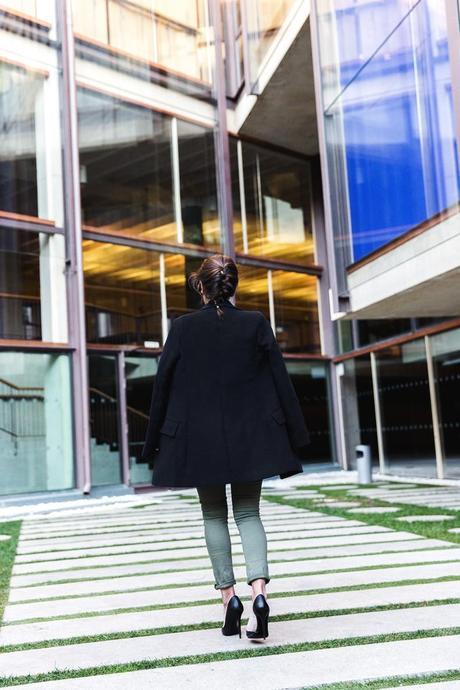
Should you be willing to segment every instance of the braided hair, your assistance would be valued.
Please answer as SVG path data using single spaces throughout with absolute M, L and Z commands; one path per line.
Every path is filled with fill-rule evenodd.
M 224 300 L 228 300 L 235 292 L 238 282 L 238 270 L 234 260 L 225 255 L 215 254 L 203 260 L 202 264 L 198 270 L 190 274 L 188 281 L 189 285 L 201 295 L 202 303 L 205 295 L 216 306 L 217 314 L 222 319 L 224 312 L 220 304 Z

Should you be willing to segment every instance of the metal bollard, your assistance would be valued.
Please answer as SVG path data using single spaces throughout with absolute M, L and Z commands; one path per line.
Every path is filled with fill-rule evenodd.
M 358 483 L 363 484 L 368 484 L 372 483 L 372 474 L 371 451 L 370 446 L 366 445 L 359 445 L 355 446 L 358 476 Z

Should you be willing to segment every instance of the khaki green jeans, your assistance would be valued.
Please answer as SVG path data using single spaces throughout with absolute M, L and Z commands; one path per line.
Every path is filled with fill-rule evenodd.
M 261 521 L 259 509 L 262 480 L 231 484 L 231 490 L 233 514 L 241 539 L 246 566 L 246 581 L 250 585 L 253 580 L 263 577 L 268 584 L 270 580 L 267 559 L 267 540 L 265 530 Z M 214 588 L 218 589 L 232 586 L 236 583 L 233 568 L 230 536 L 228 526 L 228 510 L 225 484 L 197 487 L 204 521 L 205 539 L 215 578 Z

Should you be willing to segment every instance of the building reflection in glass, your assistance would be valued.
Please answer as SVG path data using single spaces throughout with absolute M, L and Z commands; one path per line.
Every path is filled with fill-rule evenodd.
M 220 244 L 220 231 L 216 190 L 213 130 L 189 123 L 175 120 L 167 115 L 102 94 L 79 88 L 78 95 L 82 213 L 85 227 L 107 233 L 133 237 L 144 240 L 167 244 L 190 243 L 219 249 Z M 175 190 L 173 168 L 176 164 L 181 189 Z M 178 160 L 174 162 L 173 140 L 177 136 Z
M 370 2 L 362 0 L 327 0 L 318 3 L 325 122 L 330 174 L 337 194 L 332 203 L 337 206 L 335 223 L 337 250 L 343 251 L 342 243 L 347 244 L 345 262 L 355 261 L 459 201 L 459 169 L 455 135 L 445 6 L 437 0 Z M 339 213 L 349 225 L 341 227 Z
M 311 224 L 310 193 L 310 169 L 307 161 L 244 142 L 236 143 L 233 139 L 231 147 L 232 182 L 236 222 L 235 243 L 238 252 L 304 264 L 314 264 L 314 249 Z
M 46 215 L 39 212 L 39 203 L 38 199 L 39 185 L 44 193 L 45 178 L 43 165 L 39 170 L 37 164 L 37 143 L 44 139 L 42 111 L 40 99 L 45 79 L 43 75 L 0 61 L 0 210 L 12 213 L 33 216 Z
M 129 0 L 73 0 L 73 23 L 76 34 L 97 44 L 105 45 L 121 55 L 138 59 L 182 74 L 190 79 L 206 82 L 211 81 L 208 38 L 209 22 L 206 0 Z

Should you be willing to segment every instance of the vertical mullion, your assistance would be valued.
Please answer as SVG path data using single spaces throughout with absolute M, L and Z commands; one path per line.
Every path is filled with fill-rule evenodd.
M 427 366 L 430 400 L 434 441 L 437 475 L 439 479 L 444 479 L 445 461 L 444 451 L 439 422 L 440 418 L 436 387 L 434 367 L 432 355 L 431 340 L 429 336 L 424 336 Z
M 445 0 L 445 4 L 448 46 L 450 61 L 450 66 L 454 115 L 455 131 L 458 146 L 460 146 L 460 49 L 460 25 L 459 8 L 457 0 Z
M 243 251 L 247 255 L 249 251 L 248 246 L 247 216 L 246 209 L 245 187 L 244 178 L 244 171 L 243 156 L 242 143 L 239 138 L 237 141 L 237 157 L 238 167 L 239 189 L 240 197 L 241 219 L 242 229 Z
M 61 107 L 63 150 L 63 182 L 65 205 L 64 209 L 66 248 L 67 305 L 69 316 L 69 343 L 72 348 L 72 384 L 74 427 L 74 444 L 76 460 L 76 484 L 85 494 L 90 492 L 91 482 L 90 430 L 85 312 L 82 241 L 79 162 L 74 40 L 70 0 L 56 0 L 55 5 L 58 37 L 61 47 L 59 54 L 61 73 Z
M 217 185 L 219 208 L 219 213 L 221 224 L 221 241 L 223 253 L 234 259 L 235 255 L 233 228 L 233 209 L 229 141 L 227 125 L 227 105 L 222 31 L 221 8 L 220 0 L 210 0 L 211 19 L 214 31 L 215 57 L 214 84 L 214 90 L 217 103 L 217 128 L 215 134 L 215 161 L 217 177 Z
M 276 339 L 276 324 L 274 302 L 273 281 L 272 274 L 272 270 L 268 268 L 267 273 L 268 292 L 269 304 L 269 309 L 270 321 L 272 329 Z
M 383 436 L 381 410 L 378 386 L 378 377 L 376 356 L 374 352 L 370 352 L 370 356 L 373 394 L 374 400 L 374 405 L 376 424 L 377 441 L 379 458 L 379 465 L 380 471 L 383 475 L 386 470 L 386 464 L 385 460 Z
M 117 367 L 117 389 L 118 411 L 118 427 L 119 445 L 121 458 L 122 478 L 123 485 L 130 485 L 129 449 L 128 436 L 129 433 L 127 411 L 126 388 L 125 365 L 125 356 L 122 350 L 116 355 Z
M 165 254 L 161 252 L 159 257 L 160 275 L 160 293 L 161 315 L 162 344 L 164 346 L 168 333 L 167 301 L 166 288 Z
M 171 120 L 171 147 L 172 163 L 173 183 L 174 203 L 176 226 L 176 238 L 178 243 L 182 244 L 184 240 L 184 236 L 182 214 L 180 180 L 180 169 L 179 148 L 178 137 L 177 118 L 173 117 Z

